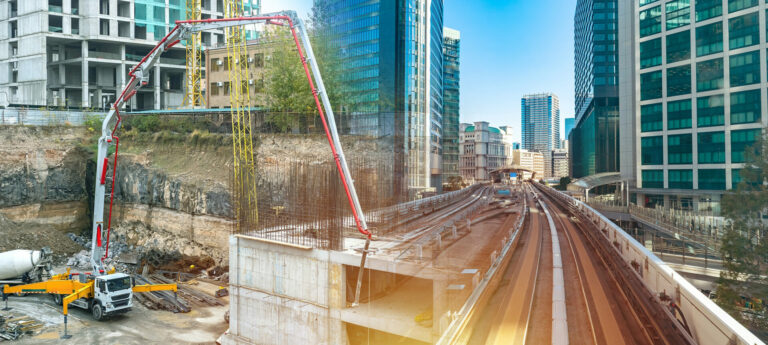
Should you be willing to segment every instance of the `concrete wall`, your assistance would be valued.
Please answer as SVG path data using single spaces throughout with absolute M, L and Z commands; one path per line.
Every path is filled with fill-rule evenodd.
M 346 333 L 340 320 L 331 317 L 331 310 L 342 308 L 345 303 L 344 287 L 345 277 L 343 265 L 330 263 L 330 254 L 326 251 L 290 246 L 242 236 L 231 236 L 230 242 L 230 330 L 219 339 L 222 344 L 275 344 L 280 345 L 303 344 L 347 344 Z

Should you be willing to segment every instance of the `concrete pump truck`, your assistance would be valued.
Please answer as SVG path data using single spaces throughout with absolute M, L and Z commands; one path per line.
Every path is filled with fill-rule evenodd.
M 68 308 L 70 304 L 90 311 L 95 320 L 100 320 L 109 315 L 126 312 L 132 308 L 132 293 L 177 289 L 176 284 L 135 285 L 130 276 L 105 267 L 104 260 L 109 256 L 109 242 L 114 194 L 115 175 L 119 145 L 119 138 L 115 135 L 121 124 L 120 110 L 142 86 L 148 85 L 152 67 L 159 62 L 161 54 L 180 42 L 203 30 L 218 29 L 255 24 L 267 24 L 289 27 L 311 88 L 319 114 L 323 121 L 324 129 L 358 229 L 367 239 L 362 255 L 361 267 L 356 292 L 356 302 L 359 295 L 363 270 L 372 234 L 368 229 L 340 142 L 333 113 L 314 54 L 305 25 L 294 11 L 284 11 L 252 17 L 245 17 L 176 21 L 176 25 L 129 73 L 130 79 L 103 121 L 102 134 L 98 142 L 97 165 L 93 212 L 91 260 L 92 271 L 75 273 L 67 269 L 66 273 L 51 276 L 50 280 L 29 284 L 3 287 L 2 296 L 7 308 L 8 296 L 12 294 L 51 294 L 55 302 L 63 304 L 64 324 L 64 338 L 68 338 L 66 331 Z M 110 187 L 109 211 L 105 227 L 104 220 L 106 186 Z M 108 151 L 114 145 L 114 155 L 112 159 L 112 176 L 108 177 L 109 164 Z

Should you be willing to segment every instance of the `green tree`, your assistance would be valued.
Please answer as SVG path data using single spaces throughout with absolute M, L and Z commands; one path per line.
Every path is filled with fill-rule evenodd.
M 282 28 L 266 31 L 264 39 L 269 48 L 270 57 L 265 66 L 265 84 L 266 104 L 272 114 L 267 119 L 283 132 L 315 123 L 318 113 L 316 104 L 292 36 L 289 30 Z M 345 97 L 344 86 L 341 74 L 342 65 L 340 51 L 330 28 L 330 5 L 325 1 L 317 1 L 313 7 L 308 29 L 312 46 L 325 86 L 331 104 L 336 112 L 349 104 Z
M 571 183 L 571 178 L 569 177 L 561 177 L 559 181 L 559 183 L 556 187 L 556 189 L 563 191 L 567 190 L 567 186 Z
M 768 323 L 762 318 L 743 319 L 735 306 L 741 296 L 750 297 L 761 297 L 768 294 L 767 281 L 763 278 L 768 272 L 768 243 L 765 238 L 766 228 L 762 219 L 768 211 L 768 185 L 764 182 L 768 181 L 768 133 L 753 146 L 746 149 L 744 168 L 739 171 L 741 181 L 732 192 L 725 194 L 721 202 L 724 216 L 730 224 L 722 238 L 720 251 L 723 261 L 724 269 L 718 282 L 717 293 L 717 303 L 738 319 L 754 328 L 764 331 L 768 329 Z

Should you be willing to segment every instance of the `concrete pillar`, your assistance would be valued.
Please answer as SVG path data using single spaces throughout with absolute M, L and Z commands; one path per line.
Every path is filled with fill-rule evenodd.
M 448 282 L 443 280 L 433 280 L 433 315 L 432 338 L 433 342 L 437 341 L 450 322 L 450 318 L 446 316 L 449 312 L 448 307 Z
M 60 84 L 61 82 L 61 87 L 58 91 L 59 95 L 59 104 L 56 104 L 57 106 L 62 105 L 66 105 L 66 87 L 65 89 L 66 81 L 66 64 L 59 64 L 58 72 L 59 76 L 58 77 Z M 64 49 L 63 45 L 59 45 L 59 59 L 60 61 L 64 59 Z
M 160 66 L 155 66 L 154 77 L 154 109 L 158 111 L 161 107 L 161 85 L 160 70 Z
M 82 57 L 81 70 L 82 79 L 81 84 L 82 94 L 81 101 L 81 105 L 83 108 L 87 108 L 91 106 L 90 102 L 89 81 L 89 76 L 88 53 L 88 41 L 83 40 L 81 46 L 81 53 Z

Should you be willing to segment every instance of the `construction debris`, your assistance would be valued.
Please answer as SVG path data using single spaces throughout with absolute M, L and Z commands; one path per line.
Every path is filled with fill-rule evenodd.
M 177 282 L 171 279 L 165 277 L 159 274 L 154 274 L 149 277 L 158 283 L 165 284 L 178 283 L 178 293 L 183 296 L 186 301 L 193 301 L 198 304 L 213 306 L 222 306 L 226 304 L 222 302 L 215 297 L 208 294 L 193 287 L 192 285 L 197 283 L 193 280 L 188 282 Z
M 25 335 L 30 335 L 44 326 L 40 321 L 33 319 L 28 316 L 6 316 L 0 315 L 0 342 L 8 340 L 16 340 Z
M 148 308 L 154 310 L 163 309 L 171 311 L 175 313 L 188 313 L 191 309 L 188 304 L 188 302 L 183 299 L 178 297 L 177 294 L 167 291 L 154 291 L 150 292 L 133 294 L 134 298 Z M 138 274 L 132 276 L 137 284 L 154 284 L 146 277 Z

